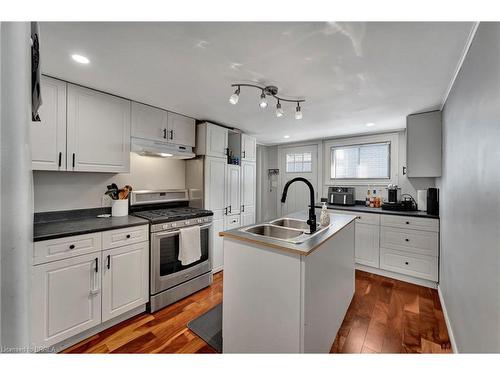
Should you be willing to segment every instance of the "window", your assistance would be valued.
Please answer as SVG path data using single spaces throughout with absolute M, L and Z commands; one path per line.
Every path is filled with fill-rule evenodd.
M 308 172 L 312 172 L 312 155 L 309 151 L 304 153 L 294 153 L 286 154 L 286 173 Z
M 331 179 L 390 179 L 390 142 L 331 147 Z

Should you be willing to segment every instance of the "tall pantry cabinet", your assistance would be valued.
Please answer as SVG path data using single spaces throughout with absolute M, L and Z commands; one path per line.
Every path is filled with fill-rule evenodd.
M 204 207 L 214 212 L 211 237 L 212 265 L 213 273 L 223 270 L 223 241 L 218 232 L 256 223 L 255 222 L 256 184 L 256 145 L 255 138 L 217 125 L 205 122 L 197 126 L 196 155 L 204 155 Z M 229 164 L 228 155 L 239 158 L 240 164 Z

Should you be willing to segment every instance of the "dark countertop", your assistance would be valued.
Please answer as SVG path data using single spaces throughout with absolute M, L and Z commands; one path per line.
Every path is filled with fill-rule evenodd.
M 147 220 L 133 216 L 101 218 L 96 217 L 97 213 L 94 208 L 89 210 L 81 210 L 65 211 L 61 216 L 61 212 L 55 213 L 39 213 L 35 214 L 34 232 L 34 242 L 42 241 L 52 239 L 78 235 L 122 228 L 150 224 Z
M 363 205 L 347 206 L 326 204 L 327 208 L 330 209 L 347 211 L 360 212 L 373 213 L 380 214 L 393 215 L 397 215 L 415 217 L 439 219 L 439 215 L 431 215 L 424 211 L 398 211 L 384 210 L 381 208 L 377 208 L 367 207 Z M 321 208 L 323 203 L 316 203 L 315 206 L 317 208 Z

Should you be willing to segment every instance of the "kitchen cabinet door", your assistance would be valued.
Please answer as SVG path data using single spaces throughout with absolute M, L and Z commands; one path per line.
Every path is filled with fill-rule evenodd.
M 222 218 L 226 207 L 225 189 L 226 189 L 226 159 L 207 157 L 205 160 L 205 196 L 206 208 L 214 212 L 214 220 L 217 219 Z
M 41 80 L 41 91 L 43 102 L 39 110 L 40 121 L 32 121 L 31 126 L 31 140 L 32 166 L 33 170 L 66 170 L 66 83 L 62 81 L 48 77 L 42 75 Z
M 377 268 L 379 268 L 379 255 L 380 251 L 379 242 L 379 226 L 375 225 L 365 224 L 356 222 L 355 227 L 355 262 L 361 264 Z
M 67 103 L 67 150 L 68 170 L 76 171 L 121 173 L 129 172 L 130 156 L 131 108 L 130 101 L 75 85 L 68 84 Z
M 101 271 L 101 253 L 97 252 L 76 257 L 35 266 L 32 269 L 32 334 L 31 341 L 34 346 L 46 347 L 55 344 L 84 331 L 101 323 L 101 297 L 100 293 Z
M 227 214 L 231 215 L 240 213 L 241 203 L 241 184 L 240 175 L 241 169 L 239 165 L 227 165 L 226 188 L 226 206 L 228 207 Z
M 223 247 L 224 243 L 223 238 L 219 236 L 219 232 L 224 231 L 224 217 L 213 221 L 212 225 L 211 236 L 211 248 L 212 270 L 215 273 L 221 271 L 223 268 L 223 259 L 224 251 Z
M 241 156 L 241 160 L 244 161 L 251 161 L 255 162 L 256 160 L 256 139 L 246 134 L 242 134 L 241 137 L 241 149 L 242 147 Z
M 219 157 L 226 159 L 227 155 L 228 139 L 228 129 L 215 125 L 211 124 L 207 124 L 207 132 L 206 141 L 207 143 L 206 148 L 206 152 L 207 156 Z
M 195 145 L 195 120 L 191 118 L 174 113 L 170 112 L 168 114 L 168 129 L 170 133 L 170 141 L 177 144 L 194 147 Z
M 102 291 L 102 321 L 104 322 L 116 317 L 132 309 L 140 306 L 148 302 L 149 274 L 149 241 L 108 250 L 103 252 Z
M 242 200 L 241 209 L 242 221 L 242 225 L 247 225 L 254 224 L 255 220 L 255 211 L 256 189 L 256 164 L 253 162 L 249 162 L 243 161 L 241 164 L 241 187 L 242 195 L 241 193 Z
M 164 110 L 139 103 L 135 102 L 132 102 L 131 107 L 132 137 L 136 137 L 150 140 L 167 141 L 168 119 L 168 112 Z

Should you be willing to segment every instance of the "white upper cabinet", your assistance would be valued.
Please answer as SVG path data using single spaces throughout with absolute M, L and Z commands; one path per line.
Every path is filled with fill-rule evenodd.
M 33 121 L 31 127 L 31 136 L 32 168 L 35 170 L 66 170 L 66 82 L 44 76 L 41 76 L 41 91 L 43 102 L 39 110 L 39 113 L 41 121 Z
M 256 161 L 256 139 L 246 134 L 242 134 L 241 137 L 241 160 L 244 161 Z
M 212 210 L 214 213 L 214 219 L 221 218 L 226 205 L 225 195 L 226 183 L 226 163 L 225 159 L 208 157 L 205 162 L 205 184 L 206 208 Z
M 203 123 L 198 125 L 197 131 L 196 150 L 196 154 L 222 158 L 227 158 L 228 146 L 228 129 L 209 123 Z
M 132 136 L 145 139 L 165 141 L 167 140 L 168 122 L 168 111 L 163 110 L 136 102 L 132 102 Z
M 407 173 L 408 177 L 437 177 L 441 176 L 442 160 L 442 136 L 441 111 L 433 111 L 424 113 L 414 114 L 407 116 L 407 130 L 406 134 L 407 140 Z
M 241 170 L 239 165 L 227 165 L 226 191 L 226 198 L 227 214 L 231 215 L 240 213 L 241 203 L 241 187 L 240 172 Z
M 78 86 L 68 84 L 67 101 L 67 150 L 68 170 L 95 172 L 109 172 L 118 173 L 129 172 L 130 156 L 131 108 L 131 102 L 127 100 Z
M 194 147 L 195 145 L 195 131 L 196 127 L 194 119 L 181 115 L 175 113 L 169 112 L 168 115 L 168 129 L 171 142 L 176 144 Z

